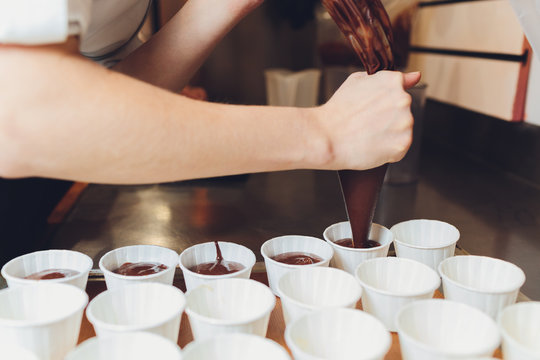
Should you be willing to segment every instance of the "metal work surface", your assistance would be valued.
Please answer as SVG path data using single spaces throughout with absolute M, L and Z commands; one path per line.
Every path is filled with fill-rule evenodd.
M 194 244 L 209 241 L 230 241 L 246 245 L 262 260 L 259 250 L 262 243 L 272 237 L 287 234 L 300 234 L 321 237 L 324 229 L 333 223 L 347 219 L 336 173 L 317 171 L 291 171 L 146 186 L 114 186 L 92 185 L 87 188 L 69 216 L 52 239 L 51 248 L 65 248 L 81 251 L 94 258 L 94 268 L 103 254 L 112 249 L 131 244 L 154 244 L 168 247 L 179 252 Z M 470 253 L 506 259 L 523 268 L 528 278 L 522 292 L 533 299 L 540 300 L 540 242 L 538 237 L 540 206 L 540 190 L 437 149 L 428 149 L 422 159 L 419 183 L 406 185 L 384 185 L 374 221 L 389 227 L 400 221 L 415 218 L 439 219 L 454 224 L 461 232 L 460 246 Z

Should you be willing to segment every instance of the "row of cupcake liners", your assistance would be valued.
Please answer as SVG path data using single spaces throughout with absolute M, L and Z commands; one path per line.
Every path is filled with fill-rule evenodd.
M 192 266 L 217 259 L 214 243 L 198 244 L 187 249 L 179 255 L 173 250 L 151 245 L 136 245 L 112 250 L 100 259 L 99 265 L 105 277 L 108 290 L 94 298 L 87 309 L 87 315 L 100 339 L 127 332 L 149 331 L 175 342 L 179 335 L 181 314 L 186 311 L 196 343 L 233 333 L 246 333 L 264 337 L 275 302 L 274 294 L 281 297 L 282 311 L 286 323 L 285 340 L 295 359 L 327 358 L 332 352 L 342 354 L 343 349 L 356 349 L 355 357 L 384 350 L 381 357 L 365 357 L 382 359 L 389 349 L 383 350 L 385 341 L 370 341 L 360 349 L 349 344 L 340 330 L 337 335 L 328 330 L 330 323 L 302 335 L 300 330 L 293 331 L 288 328 L 302 328 L 312 321 L 309 316 L 337 308 L 347 308 L 354 313 L 357 302 L 362 298 L 363 310 L 386 331 L 398 331 L 404 359 L 441 359 L 455 356 L 490 356 L 499 345 L 498 335 L 502 332 L 504 356 L 510 359 L 538 359 L 540 351 L 518 325 L 510 320 L 495 322 L 501 310 L 511 308 L 526 277 L 517 266 L 501 260 L 475 256 L 453 256 L 460 232 L 450 224 L 432 220 L 414 220 L 398 224 L 389 229 L 373 223 L 370 239 L 380 242 L 381 246 L 368 249 L 347 248 L 333 242 L 352 236 L 349 222 L 336 223 L 324 230 L 324 240 L 310 236 L 291 235 L 270 239 L 261 246 L 261 253 L 265 261 L 269 287 L 248 279 L 256 260 L 254 253 L 244 246 L 232 243 L 219 242 L 224 260 L 239 262 L 245 266 L 241 272 L 224 275 L 200 275 L 189 270 Z M 10 290 L 37 282 L 22 278 L 30 273 L 49 268 L 75 268 L 79 271 L 77 283 L 64 279 L 66 283 L 84 289 L 93 262 L 86 255 L 66 250 L 51 250 L 25 255 L 11 261 L 2 268 L 2 275 L 7 279 Z M 442 281 L 445 298 L 442 304 L 465 303 L 461 311 L 476 310 L 491 321 L 490 326 L 473 331 L 468 338 L 475 339 L 473 335 L 488 334 L 494 328 L 497 335 L 496 347 L 485 346 L 486 351 L 462 349 L 471 342 L 466 339 L 455 341 L 454 350 L 443 348 L 449 339 L 434 339 L 434 333 L 458 339 L 463 339 L 460 327 L 476 328 L 471 315 L 463 319 L 459 312 L 449 317 L 426 316 L 427 311 L 416 310 L 412 328 L 408 328 L 404 309 L 414 309 L 416 304 L 450 307 L 454 305 L 431 305 L 430 300 Z M 73 348 L 74 344 L 64 341 L 63 350 L 54 350 L 41 339 L 50 339 L 51 333 L 30 336 L 35 323 L 24 336 L 15 334 L 19 329 L 6 331 L 10 321 L 0 308 L 0 339 L 8 338 L 14 344 L 26 345 L 44 360 L 64 359 L 58 352 Z M 160 262 L 168 267 L 165 271 L 141 277 L 119 275 L 112 271 L 123 262 Z M 277 262 L 271 257 L 285 252 L 307 252 L 321 257 L 322 261 L 311 265 L 290 265 Z M 186 295 L 171 285 L 177 265 L 182 269 L 187 289 Z M 387 257 L 389 245 L 393 242 L 398 258 Z M 361 337 L 366 335 L 355 324 L 349 332 Z M 540 336 L 540 329 L 530 322 L 525 328 Z M 417 324 L 422 322 L 428 330 L 420 337 Z M 422 237 L 435 237 L 438 229 L 440 240 L 418 241 Z M 516 314 L 521 323 L 528 323 L 529 317 Z M 525 310 L 534 313 L 540 320 L 540 310 L 533 310 L 534 306 Z M 163 300 L 174 298 L 167 307 Z M 77 324 L 77 313 L 65 317 L 73 317 Z M 28 346 L 31 341 L 42 345 Z M 406 252 L 398 250 L 400 246 L 407 248 Z M 343 345 L 333 350 L 332 344 Z M 308 339 L 307 334 L 319 331 Z M 299 347 L 296 341 L 309 347 Z M 343 317 L 354 319 L 356 314 Z M 510 330 L 501 329 L 505 323 Z M 63 282 L 59 279 L 46 282 Z M 349 325 L 341 324 L 346 330 Z

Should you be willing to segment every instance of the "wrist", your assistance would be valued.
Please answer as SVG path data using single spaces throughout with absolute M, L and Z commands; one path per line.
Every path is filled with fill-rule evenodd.
M 304 155 L 303 160 L 304 164 L 303 168 L 322 169 L 331 169 L 335 159 L 335 155 L 332 143 L 327 131 L 323 125 L 324 119 L 328 116 L 324 106 L 310 108 L 299 108 L 298 110 L 302 112 L 301 118 L 303 122 L 303 130 L 299 139 L 303 140 Z

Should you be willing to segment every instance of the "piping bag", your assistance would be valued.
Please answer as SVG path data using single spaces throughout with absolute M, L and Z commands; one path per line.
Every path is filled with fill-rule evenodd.
M 540 0 L 509 0 L 511 5 L 518 18 L 521 25 L 528 40 L 539 59 L 540 59 Z
M 387 13 L 380 0 L 321 0 L 324 6 L 350 43 L 362 62 L 368 74 L 373 74 L 381 70 L 394 70 L 394 58 L 392 50 L 392 27 Z M 378 197 L 388 165 L 386 164 L 379 167 L 363 171 L 349 170 L 338 171 L 343 196 L 345 201 L 347 213 L 352 228 L 353 247 L 358 248 L 369 247 L 369 235 Z

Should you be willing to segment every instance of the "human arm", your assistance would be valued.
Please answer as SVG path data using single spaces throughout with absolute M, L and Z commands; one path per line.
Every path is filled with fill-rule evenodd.
M 306 109 L 282 107 L 245 106 L 216 104 L 192 100 L 98 66 L 62 48 L 54 47 L 30 48 L 0 45 L 0 177 L 38 176 L 101 183 L 149 183 L 242 173 L 306 168 L 329 169 L 349 168 L 362 169 L 401 159 L 410 143 L 412 123 L 409 108 L 410 98 L 403 90 L 403 84 L 409 86 L 418 81 L 419 74 L 404 77 L 399 73 L 384 72 L 374 76 L 366 77 L 358 74 L 351 76 L 329 103 L 320 107 Z
M 190 0 L 183 7 L 164 27 L 147 42 L 114 67 L 115 70 L 144 81 L 176 92 L 184 87 L 221 39 L 248 13 L 262 3 L 263 0 Z

